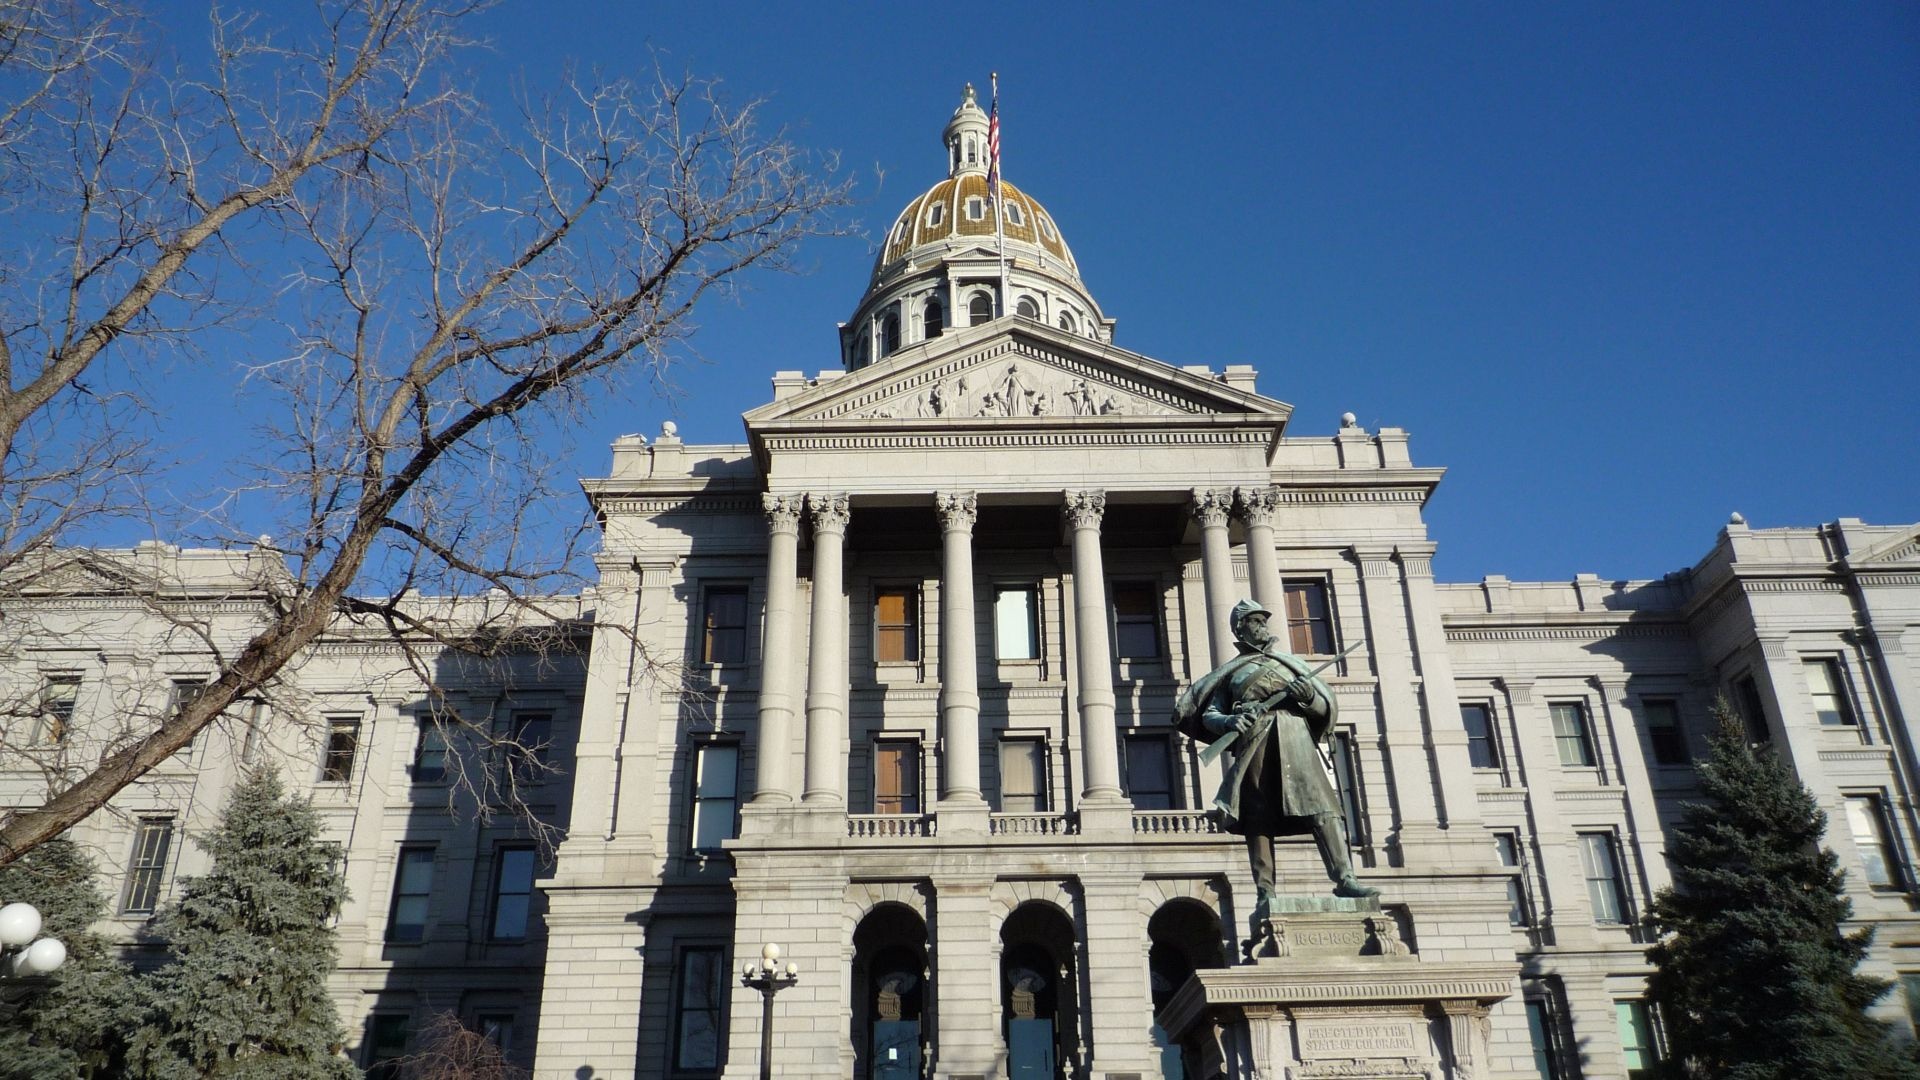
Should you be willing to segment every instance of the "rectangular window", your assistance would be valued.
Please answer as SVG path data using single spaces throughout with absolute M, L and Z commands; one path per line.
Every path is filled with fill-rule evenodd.
M 1509 903 L 1509 923 L 1514 926 L 1527 926 L 1531 923 L 1524 879 L 1524 872 L 1518 835 L 1511 832 L 1498 832 L 1494 834 L 1500 865 L 1511 871 L 1507 880 L 1507 892 Z
M 737 835 L 739 745 L 731 742 L 706 742 L 695 745 L 694 802 L 692 816 L 691 845 L 692 851 L 716 854 L 722 852 L 722 842 Z
M 527 938 L 535 870 L 535 852 L 532 846 L 513 845 L 497 849 L 494 873 L 490 938 L 496 941 L 518 941 Z
M 1678 703 L 1670 699 L 1647 699 L 1641 702 L 1655 763 L 1663 765 L 1685 765 L 1689 759 L 1684 730 L 1680 726 Z
M 1578 833 L 1582 865 L 1595 922 L 1599 924 L 1622 924 L 1626 922 L 1626 899 L 1621 880 L 1614 838 L 1611 833 Z
M 1736 707 L 1746 729 L 1749 741 L 1757 743 L 1770 741 L 1770 729 L 1759 691 L 1753 676 L 1742 676 L 1734 685 Z
M 1827 726 L 1854 726 L 1856 721 L 1844 689 L 1843 677 L 1838 662 L 1830 657 L 1806 661 L 1804 668 L 1816 715 L 1820 723 Z
M 1132 805 L 1137 810 L 1169 810 L 1179 808 L 1178 791 L 1175 781 L 1173 737 L 1163 734 L 1132 734 L 1125 740 L 1128 790 Z
M 1333 733 L 1330 745 L 1334 777 L 1340 800 L 1350 846 L 1361 847 L 1366 845 L 1366 825 L 1361 803 L 1357 748 L 1353 731 L 1337 730 Z
M 1003 586 L 995 588 L 994 605 L 996 658 L 1000 660 L 1030 660 L 1039 658 L 1039 646 L 1036 593 L 1033 586 Z
M 510 1013 L 480 1013 L 475 1016 L 475 1030 L 499 1049 L 503 1055 L 511 1055 L 513 1049 L 514 1015 Z
M 1006 813 L 1040 813 L 1048 810 L 1048 790 L 1045 746 L 1041 739 L 1030 738 L 1003 738 L 999 744 L 1000 782 L 1000 811 Z
M 1579 702 L 1556 702 L 1549 705 L 1560 765 L 1574 767 L 1592 767 L 1595 763 L 1587 722 L 1585 706 Z
M 42 688 L 37 720 L 33 740 L 34 745 L 57 745 L 65 741 L 70 729 L 81 681 L 78 675 L 56 675 L 47 678 Z
M 513 715 L 510 742 L 499 748 L 510 768 L 515 781 L 519 783 L 535 782 L 542 777 L 550 761 L 549 752 L 552 741 L 552 714 L 548 712 L 518 712 Z
M 170 845 L 173 822 L 171 818 L 143 818 L 138 821 L 121 908 L 122 914 L 149 914 L 154 911 L 162 890 Z
M 880 663 L 919 661 L 918 590 L 910 587 L 884 587 L 876 590 L 874 614 L 875 656 Z
M 729 989 L 722 949 L 716 946 L 686 948 L 681 951 L 677 967 L 673 1033 L 672 1064 L 676 1071 L 715 1071 L 719 1068 L 722 1040 L 722 1004 Z
M 1532 1047 L 1535 1069 L 1540 1080 L 1560 1080 L 1562 1075 L 1558 1065 L 1558 1057 L 1554 1035 L 1555 1023 L 1548 1003 L 1545 999 L 1530 998 L 1525 1001 L 1530 1041 Z
M 413 779 L 418 782 L 435 783 L 443 781 L 446 777 L 447 745 L 443 728 L 430 716 L 422 716 L 418 718 L 418 728 L 411 771 Z
M 1161 656 L 1158 617 L 1159 599 L 1155 587 L 1148 583 L 1117 582 L 1112 585 L 1115 654 L 1120 659 L 1156 659 Z
M 425 937 L 434 867 L 435 848 L 428 846 L 407 846 L 400 849 L 395 871 L 395 881 L 387 933 L 387 941 L 405 943 L 422 941 Z
M 1845 797 L 1847 819 L 1851 834 L 1861 859 L 1866 880 L 1870 887 L 1879 890 L 1895 890 L 1901 885 L 1897 861 L 1890 840 L 1890 835 L 1879 798 L 1871 795 L 1851 795 Z
M 1318 581 L 1286 583 L 1285 588 L 1287 624 L 1291 651 L 1300 655 L 1332 655 L 1335 651 L 1327 585 Z
M 921 813 L 920 784 L 920 747 L 917 742 L 904 740 L 883 740 L 875 743 L 874 755 L 875 769 L 873 813 L 880 814 L 912 815 Z
M 1499 767 L 1499 757 L 1491 712 L 1488 705 L 1481 703 L 1461 704 L 1461 717 L 1467 733 L 1470 761 L 1473 767 L 1491 769 Z
M 399 1061 L 406 1056 L 410 1033 L 410 1019 L 407 1014 L 395 1012 L 376 1012 L 368 1018 L 366 1041 L 363 1053 L 363 1064 L 367 1071 L 367 1080 L 393 1080 L 399 1076 Z
M 704 599 L 704 631 L 703 662 L 710 665 L 738 664 L 746 662 L 748 622 L 747 588 L 741 585 L 715 586 L 706 588 Z
M 1647 1004 L 1640 1000 L 1615 1001 L 1618 1027 L 1623 1051 L 1623 1058 L 1629 1080 L 1641 1080 L 1652 1075 L 1652 1069 L 1660 1060 Z
M 347 782 L 351 779 L 360 736 L 361 722 L 358 718 L 340 717 L 329 719 L 320 779 L 323 782 Z
M 198 678 L 173 679 L 170 689 L 167 716 L 168 720 L 175 718 L 205 692 L 207 685 L 207 680 Z M 189 739 L 177 753 L 186 754 L 192 751 L 195 739 Z

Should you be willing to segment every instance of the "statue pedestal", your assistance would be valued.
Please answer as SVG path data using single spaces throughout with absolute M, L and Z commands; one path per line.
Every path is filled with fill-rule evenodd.
M 1318 1077 L 1365 1078 L 1369 1080 L 1467 1080 L 1489 1074 L 1487 1009 L 1513 992 L 1517 967 L 1514 963 L 1424 962 L 1403 943 L 1411 937 L 1402 912 L 1381 909 L 1377 900 L 1276 897 L 1270 917 L 1273 933 L 1251 941 L 1254 960 L 1234 967 L 1196 971 L 1160 1014 L 1160 1024 L 1182 1048 L 1189 1077 L 1307 1080 Z

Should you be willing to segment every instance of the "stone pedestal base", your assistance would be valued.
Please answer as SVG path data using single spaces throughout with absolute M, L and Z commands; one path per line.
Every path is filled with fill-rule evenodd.
M 1159 1018 L 1162 1026 L 1182 1048 L 1188 1076 L 1240 1080 L 1308 1080 L 1319 1077 L 1364 1078 L 1371 1080 L 1480 1080 L 1489 1074 L 1487 1009 L 1513 992 L 1517 968 L 1513 963 L 1426 963 L 1408 949 L 1400 917 L 1373 902 L 1282 897 L 1273 906 L 1271 934 L 1255 937 L 1252 963 L 1196 972 L 1169 1002 Z

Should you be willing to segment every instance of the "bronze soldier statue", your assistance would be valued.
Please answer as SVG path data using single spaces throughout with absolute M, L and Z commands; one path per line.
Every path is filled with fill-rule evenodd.
M 1322 746 L 1336 719 L 1337 707 L 1331 690 L 1300 658 L 1280 650 L 1267 623 L 1272 613 L 1249 599 L 1237 603 L 1230 617 L 1240 654 L 1192 684 L 1177 701 L 1175 719 L 1182 733 L 1208 744 L 1226 741 L 1233 757 L 1214 804 L 1224 812 L 1227 831 L 1245 836 L 1258 896 L 1253 922 L 1256 926 L 1268 916 L 1275 893 L 1274 837 L 1312 833 L 1338 898 L 1376 898 L 1380 890 L 1360 883 L 1354 875 L 1339 798 L 1322 763 Z

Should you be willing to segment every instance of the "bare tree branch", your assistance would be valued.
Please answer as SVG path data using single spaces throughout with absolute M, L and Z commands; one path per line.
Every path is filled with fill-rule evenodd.
M 259 419 L 255 455 L 226 462 L 226 490 L 189 506 L 197 531 L 242 545 L 269 520 L 280 571 L 252 583 L 262 618 L 245 642 L 216 651 L 216 634 L 201 633 L 215 667 L 204 693 L 106 745 L 84 770 L 51 772 L 44 804 L 0 812 L 0 865 L 82 819 L 242 702 L 275 692 L 285 668 L 324 636 L 376 634 L 402 648 L 428 688 L 446 649 L 483 653 L 577 641 L 565 607 L 541 599 L 565 587 L 586 523 L 543 528 L 525 511 L 553 493 L 544 470 L 568 413 L 607 390 L 664 380 L 709 293 L 734 291 L 748 271 L 789 269 L 796 244 L 829 230 L 848 189 L 783 137 L 760 132 L 755 105 L 730 105 L 712 84 L 653 70 L 643 84 L 580 75 L 547 93 L 523 90 L 507 127 L 455 79 L 473 7 L 412 0 L 324 0 L 318 26 L 294 32 L 251 15 L 216 14 L 207 71 L 162 71 L 145 39 L 155 29 L 127 7 L 83 0 L 0 0 L 0 192 L 23 227 L 0 243 L 0 613 L 44 584 L 44 569 L 84 523 L 109 515 L 157 516 L 143 481 L 157 465 L 144 442 L 123 432 L 146 415 L 135 356 L 199 363 L 209 341 L 245 334 L 242 403 Z M 534 760 L 484 720 L 452 719 L 496 760 Z M 483 803 L 515 803 L 520 768 L 481 769 Z M 190 622 L 156 582 L 153 609 Z

